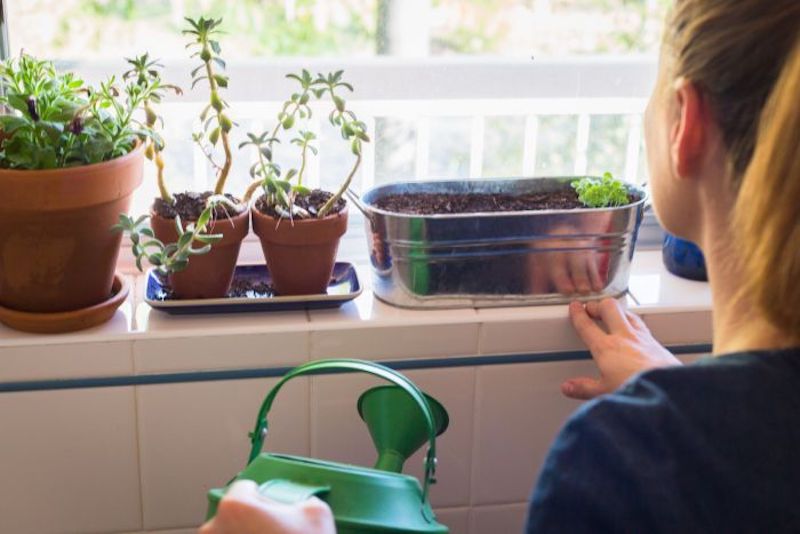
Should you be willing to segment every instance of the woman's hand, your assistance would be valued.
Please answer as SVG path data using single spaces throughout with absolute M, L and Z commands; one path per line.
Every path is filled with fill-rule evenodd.
M 247 479 L 234 482 L 219 504 L 215 517 L 201 527 L 198 534 L 335 534 L 336 530 L 331 510 L 325 503 L 315 497 L 292 506 L 270 500 L 260 494 L 256 483 Z
M 565 381 L 561 387 L 562 393 L 568 397 L 578 399 L 589 399 L 613 391 L 635 374 L 649 369 L 677 365 L 681 365 L 680 361 L 656 341 L 642 320 L 634 314 L 625 310 L 616 299 L 606 299 L 587 303 L 571 302 L 569 309 L 570 318 L 578 334 L 586 344 L 599 369 L 600 378 L 579 377 Z M 608 331 L 602 329 L 594 320 L 599 320 Z

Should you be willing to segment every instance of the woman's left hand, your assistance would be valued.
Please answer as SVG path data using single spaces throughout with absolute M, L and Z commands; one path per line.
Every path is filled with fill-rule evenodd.
M 219 504 L 216 515 L 199 529 L 199 534 L 335 534 L 336 530 L 331 510 L 325 503 L 315 497 L 293 505 L 287 505 L 270 500 L 260 494 L 254 481 L 240 480 L 233 483 Z
M 580 377 L 571 379 L 564 382 L 561 387 L 562 392 L 566 397 L 585 400 L 613 391 L 634 375 L 645 370 L 661 367 L 681 365 L 679 360 L 656 341 L 641 318 L 626 310 L 617 300 L 608 298 L 601 301 L 594 301 L 584 304 L 574 301 L 569 308 L 570 318 L 577 332 L 589 349 L 600 373 L 600 378 Z M 600 322 L 607 330 L 606 332 L 596 321 Z

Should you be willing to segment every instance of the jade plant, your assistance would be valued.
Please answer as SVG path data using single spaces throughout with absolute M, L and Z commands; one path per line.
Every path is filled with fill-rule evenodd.
M 595 208 L 623 206 L 630 202 L 628 189 L 622 181 L 614 178 L 611 173 L 606 172 L 601 179 L 586 177 L 572 182 L 571 185 L 578 195 L 578 200 L 588 207 Z
M 138 143 L 147 140 L 160 147 L 161 139 L 147 123 L 140 120 L 138 114 L 146 102 L 155 98 L 166 89 L 158 78 L 150 77 L 139 83 L 129 81 L 120 87 L 119 80 L 114 76 L 95 87 L 87 85 L 73 73 L 58 73 L 53 63 L 23 53 L 0 64 L 0 77 L 4 90 L 0 100 L 6 111 L 0 118 L 3 141 L 0 150 L 0 167 L 12 169 L 54 169 L 92 164 L 110 160 L 128 154 Z
M 215 170 L 217 177 L 213 193 L 206 198 L 203 209 L 195 221 L 184 224 L 175 207 L 175 199 L 168 190 L 164 176 L 163 143 L 151 143 L 147 146 L 145 155 L 155 163 L 160 196 L 154 207 L 160 205 L 175 213 L 175 226 L 178 237 L 177 243 L 166 244 L 157 238 L 147 222 L 147 215 L 135 219 L 121 214 L 119 223 L 113 228 L 129 235 L 137 266 L 141 271 L 143 258 L 165 275 L 179 272 L 188 267 L 190 256 L 209 253 L 212 245 L 221 239 L 222 235 L 208 233 L 209 226 L 217 216 L 227 216 L 227 209 L 238 210 L 239 204 L 224 194 L 225 185 L 232 163 L 232 154 L 229 137 L 233 123 L 225 112 L 229 105 L 221 98 L 220 89 L 228 87 L 228 77 L 217 71 L 225 68 L 225 61 L 220 57 L 221 49 L 216 37 L 220 32 L 221 19 L 209 19 L 201 17 L 197 19 L 185 18 L 190 27 L 182 32 L 192 38 L 186 48 L 194 49 L 191 58 L 200 58 L 200 65 L 192 70 L 192 88 L 204 81 L 209 85 L 209 101 L 200 114 L 201 131 L 193 134 L 192 138 L 198 145 Z M 133 68 L 126 74 L 140 84 L 153 83 L 160 80 L 160 65 L 145 55 L 128 61 Z M 154 131 L 163 120 L 158 114 L 155 106 L 161 101 L 161 95 L 155 94 L 145 101 L 144 106 L 147 127 Z M 213 152 L 218 143 L 222 144 L 225 159 L 218 164 Z M 161 87 L 168 87 L 179 93 L 180 89 L 171 85 L 160 84 Z
M 342 91 L 353 91 L 353 87 L 342 79 L 343 71 L 313 76 L 305 69 L 299 74 L 288 74 L 287 78 L 295 80 L 300 86 L 281 107 L 275 127 L 260 134 L 248 133 L 249 140 L 240 144 L 239 149 L 250 145 L 256 150 L 258 159 L 249 171 L 253 180 L 243 197 L 247 202 L 257 190 L 263 190 L 263 206 L 282 218 L 294 219 L 323 218 L 334 210 L 352 181 L 362 161 L 362 143 L 370 141 L 365 124 L 348 107 Z M 311 203 L 305 206 L 299 205 L 298 200 L 308 197 L 312 192 L 303 183 L 309 157 L 318 153 L 318 149 L 313 145 L 316 137 L 312 132 L 298 127 L 295 135 L 289 142 L 299 150 L 300 156 L 299 168 L 291 168 L 285 171 L 274 159 L 274 144 L 280 142 L 279 134 L 293 129 L 297 122 L 311 118 L 313 112 L 310 104 L 312 100 L 321 100 L 328 97 L 333 107 L 328 116 L 329 123 L 338 129 L 344 141 L 348 143 L 355 158 L 353 165 L 337 191 L 328 194 L 322 206 L 318 208 Z

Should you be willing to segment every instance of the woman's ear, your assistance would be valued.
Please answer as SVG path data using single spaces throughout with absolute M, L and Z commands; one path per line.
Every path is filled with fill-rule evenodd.
M 707 109 L 706 102 L 696 84 L 684 78 L 678 78 L 673 87 L 673 92 L 675 111 L 674 116 L 676 121 L 673 125 L 670 135 L 670 152 L 673 166 L 676 176 L 683 178 L 688 178 L 696 175 L 702 161 L 705 152 L 709 126 L 708 121 L 712 119 Z

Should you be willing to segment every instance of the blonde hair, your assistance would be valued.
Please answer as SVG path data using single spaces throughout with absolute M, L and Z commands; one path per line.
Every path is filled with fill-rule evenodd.
M 800 342 L 800 104 L 800 0 L 676 0 L 665 30 L 664 41 L 665 52 L 671 56 L 674 77 L 684 77 L 697 85 L 708 102 L 726 145 L 732 186 L 740 189 L 732 219 L 740 246 L 744 278 L 739 296 L 756 306 L 769 322 L 796 342 Z
M 800 341 L 800 108 L 797 103 L 800 96 L 800 40 L 798 40 L 787 62 L 762 115 L 755 152 L 741 184 L 736 204 L 734 221 L 741 240 L 745 278 L 743 292 L 765 314 L 770 323 L 790 336 L 795 342 Z
M 672 54 L 675 77 L 681 76 L 695 83 L 708 99 L 727 148 L 732 175 L 737 181 L 744 173 L 753 154 L 759 117 L 800 30 L 800 0 L 676 0 L 665 29 L 664 42 L 667 52 Z

